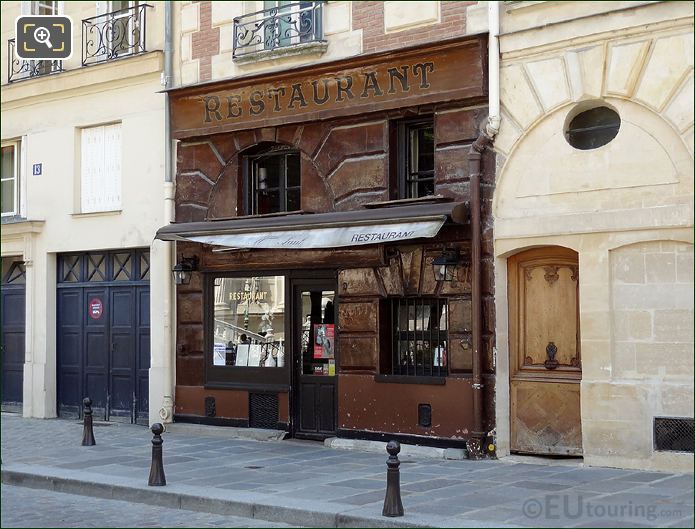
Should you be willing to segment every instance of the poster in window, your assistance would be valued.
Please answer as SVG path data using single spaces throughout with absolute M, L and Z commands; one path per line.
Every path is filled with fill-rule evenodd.
M 241 343 L 237 345 L 237 349 L 236 366 L 248 366 L 249 356 L 249 352 L 250 344 Z
M 334 344 L 335 346 L 334 337 L 335 337 L 334 324 L 314 324 L 314 358 L 321 358 L 330 359 L 334 358 Z
M 226 344 L 222 343 L 215 342 L 213 352 L 213 365 L 218 366 L 222 366 L 226 365 Z

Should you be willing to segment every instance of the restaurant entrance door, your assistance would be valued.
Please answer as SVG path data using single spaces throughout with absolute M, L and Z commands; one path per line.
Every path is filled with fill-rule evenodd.
M 293 333 L 293 377 L 292 432 L 295 437 L 314 439 L 322 439 L 336 435 L 336 361 L 335 340 L 336 336 L 335 319 L 336 310 L 335 303 L 335 279 L 296 279 L 291 283 L 294 303 Z

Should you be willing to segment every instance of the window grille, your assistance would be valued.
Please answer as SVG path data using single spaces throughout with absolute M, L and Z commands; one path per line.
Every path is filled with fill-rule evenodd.
M 446 299 L 432 298 L 393 298 L 390 302 L 390 323 L 393 330 L 392 341 L 392 363 L 391 374 L 396 375 L 427 376 L 446 376 L 448 361 L 447 357 L 448 343 L 448 305 Z

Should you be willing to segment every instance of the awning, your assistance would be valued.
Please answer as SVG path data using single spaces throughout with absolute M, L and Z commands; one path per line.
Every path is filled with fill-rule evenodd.
M 230 248 L 299 249 L 332 248 L 394 242 L 411 239 L 434 237 L 446 221 L 462 224 L 468 222 L 468 204 L 461 202 L 425 203 L 384 207 L 341 212 L 321 213 L 301 213 L 267 216 L 239 217 L 231 219 L 184 223 L 173 223 L 158 230 L 155 238 L 167 241 L 189 241 Z

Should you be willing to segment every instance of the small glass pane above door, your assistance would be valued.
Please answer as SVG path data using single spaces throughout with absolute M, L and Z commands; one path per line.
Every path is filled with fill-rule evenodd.
M 326 290 L 309 290 L 301 292 L 301 341 L 302 375 L 325 376 L 335 376 L 335 312 L 334 308 L 335 292 Z

